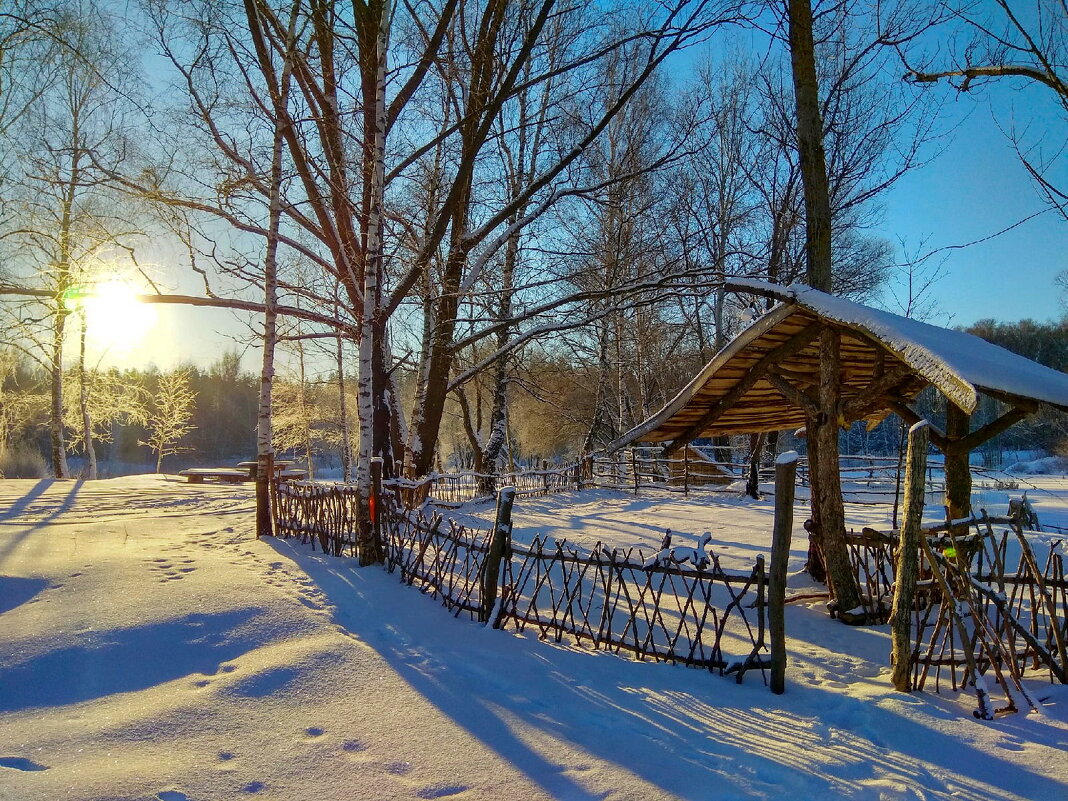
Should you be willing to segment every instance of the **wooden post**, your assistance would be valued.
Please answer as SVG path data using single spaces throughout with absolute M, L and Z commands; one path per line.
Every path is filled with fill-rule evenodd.
M 946 424 L 946 436 L 948 441 L 944 450 L 945 470 L 945 502 L 949 510 L 949 515 L 952 520 L 967 518 L 971 515 L 971 490 L 970 451 L 958 442 L 970 433 L 970 415 L 957 407 L 951 402 L 947 401 Z M 962 527 L 953 533 L 962 535 L 967 533 L 966 527 Z
M 638 496 L 640 484 L 637 448 L 631 448 L 632 464 L 632 469 L 634 480 L 634 494 Z
M 689 480 L 689 459 L 688 454 L 690 445 L 688 443 L 683 449 L 683 478 L 684 496 L 688 496 Z
M 768 610 L 771 659 L 770 686 L 773 693 L 782 694 L 785 690 L 785 671 L 787 659 L 785 640 L 785 596 L 787 572 L 792 536 L 795 480 L 798 456 L 795 451 L 787 451 L 777 457 L 775 469 L 775 512 L 770 567 L 768 579 Z
M 911 427 L 908 433 L 907 458 L 905 469 L 903 520 L 900 532 L 895 577 L 895 588 L 890 619 L 891 643 L 892 681 L 896 690 L 909 693 L 912 688 L 911 665 L 912 643 L 911 622 L 917 584 L 919 539 L 926 492 L 925 478 L 927 453 L 929 438 L 929 423 L 921 421 Z
M 496 517 L 489 550 L 484 561 L 481 579 L 481 604 L 479 620 L 484 623 L 495 623 L 493 612 L 497 600 L 498 588 L 500 581 L 500 567 L 502 558 L 509 549 L 512 526 L 511 514 L 516 492 L 515 487 L 504 487 L 499 490 L 496 512 Z

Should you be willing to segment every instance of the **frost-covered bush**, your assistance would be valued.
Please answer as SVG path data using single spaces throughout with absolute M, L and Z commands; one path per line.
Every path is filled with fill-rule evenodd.
M 35 445 L 28 443 L 17 443 L 0 451 L 0 476 L 8 478 L 46 478 L 49 474 L 48 466 L 43 456 Z

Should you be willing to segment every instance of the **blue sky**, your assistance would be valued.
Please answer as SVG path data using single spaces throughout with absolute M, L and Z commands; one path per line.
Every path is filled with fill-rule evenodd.
M 937 90 L 945 93 L 947 122 L 960 125 L 935 159 L 902 178 L 883 198 L 885 214 L 880 233 L 896 243 L 901 237 L 912 250 L 927 236 L 926 251 L 963 244 L 988 237 L 1046 207 L 999 125 L 1030 126 L 1027 139 L 1051 150 L 1064 143 L 1066 126 L 1050 91 L 1006 82 L 977 96 L 957 95 L 947 86 Z M 1060 290 L 1055 283 L 1057 273 L 1068 268 L 1068 221 L 1051 210 L 1005 234 L 966 248 L 944 252 L 943 278 L 931 288 L 931 296 L 956 325 L 965 325 L 988 316 L 1002 321 L 1059 319 L 1064 312 Z M 1060 187 L 1068 187 L 1068 171 L 1062 158 Z M 937 255 L 928 261 L 933 267 L 943 260 Z

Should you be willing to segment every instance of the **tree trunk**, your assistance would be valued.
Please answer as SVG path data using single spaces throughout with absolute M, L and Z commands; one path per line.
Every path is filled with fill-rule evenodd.
M 89 410 L 89 392 L 85 359 L 86 337 L 86 317 L 84 309 L 81 318 L 79 358 L 79 374 L 80 384 L 79 403 L 82 434 L 86 458 L 86 464 L 81 475 L 88 480 L 97 480 L 98 474 L 97 459 L 92 434 L 92 425 Z
M 819 484 L 820 476 L 816 466 L 820 463 L 819 454 L 819 444 L 815 433 L 818 423 L 816 415 L 806 414 L 806 440 L 808 460 L 808 471 L 810 502 L 810 520 L 806 522 L 805 527 L 809 534 L 809 543 L 807 561 L 805 569 L 816 582 L 827 583 L 827 571 L 823 553 L 821 532 L 822 528 Z
M 799 161 L 803 181 L 806 212 L 806 236 L 807 280 L 810 286 L 828 292 L 832 290 L 831 211 L 817 76 L 816 72 L 812 24 L 812 12 L 810 0 L 788 0 L 788 11 L 792 72 L 796 106 Z
M 384 208 L 386 119 L 385 88 L 390 11 L 390 2 L 383 2 L 373 17 L 368 16 L 360 54 L 361 79 L 364 102 L 364 132 L 365 136 L 362 170 L 365 188 L 362 232 L 364 239 L 363 299 L 359 356 L 358 396 L 360 427 L 360 445 L 357 471 L 360 505 L 357 535 L 361 566 L 381 562 L 382 557 L 375 542 L 371 516 L 371 460 L 376 454 L 376 441 L 381 446 L 384 427 L 388 444 L 389 419 L 384 382 L 384 352 L 385 321 L 380 319 Z
M 343 340 L 340 334 L 336 338 L 336 362 L 338 374 L 339 411 L 340 423 L 342 472 L 345 483 L 351 481 L 352 475 L 350 434 L 344 372 L 343 345 Z
M 813 477 L 814 496 L 818 505 L 819 535 L 830 588 L 841 614 L 860 607 L 861 598 L 849 559 L 845 536 L 845 524 L 838 447 L 840 392 L 839 335 L 832 329 L 826 327 L 820 336 L 820 367 L 819 412 L 813 417 L 814 429 L 810 433 L 817 445 L 817 460 L 809 466 Z
M 63 421 L 63 375 L 62 360 L 66 318 L 69 312 L 63 307 L 63 300 L 59 299 L 53 322 L 53 335 L 51 359 L 51 393 L 50 416 L 51 452 L 52 469 L 56 478 L 68 478 L 69 474 L 66 456 L 66 446 Z
M 269 87 L 275 111 L 270 181 L 269 215 L 264 264 L 264 327 L 257 423 L 256 520 L 257 537 L 273 535 L 271 492 L 274 477 L 273 416 L 273 389 L 275 352 L 277 341 L 277 256 L 282 204 L 282 158 L 288 120 L 286 109 L 289 95 L 297 15 L 295 7 L 288 22 L 283 62 L 279 82 Z M 256 35 L 257 52 L 264 74 L 273 74 L 269 57 L 263 43 L 257 5 L 246 1 L 245 8 L 252 32 Z
M 751 448 L 750 455 L 749 471 L 746 489 L 746 494 L 750 497 L 756 500 L 760 500 L 759 479 L 759 475 L 762 455 L 764 448 L 764 444 L 766 435 L 762 433 L 750 435 L 750 444 Z

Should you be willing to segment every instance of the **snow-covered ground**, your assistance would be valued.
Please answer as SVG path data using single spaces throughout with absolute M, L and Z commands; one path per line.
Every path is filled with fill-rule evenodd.
M 379 568 L 358 569 L 351 560 L 325 557 L 295 543 L 253 538 L 250 487 L 193 485 L 150 475 L 91 482 L 0 480 L 0 800 L 91 799 L 462 799 L 997 799 L 1068 799 L 1068 695 L 1063 687 L 1036 684 L 1044 715 L 1015 714 L 988 723 L 972 719 L 973 700 L 965 694 L 899 694 L 889 687 L 887 627 L 849 628 L 829 620 L 817 603 L 788 607 L 789 664 L 786 695 L 774 696 L 752 672 L 742 684 L 697 670 L 646 663 L 544 643 L 453 618 L 434 602 Z M 591 544 L 600 538 L 621 546 L 658 544 L 666 527 L 684 539 L 711 530 L 723 561 L 747 565 L 768 546 L 772 505 L 722 496 L 599 492 L 520 500 L 515 511 L 517 539 L 543 533 Z M 1042 476 L 1030 494 L 1043 521 L 1068 526 L 1068 479 Z M 876 506 L 850 506 L 851 523 L 886 527 L 886 512 Z M 805 542 L 797 535 L 791 572 L 800 570 Z M 491 506 L 459 510 L 471 519 L 492 516 Z

